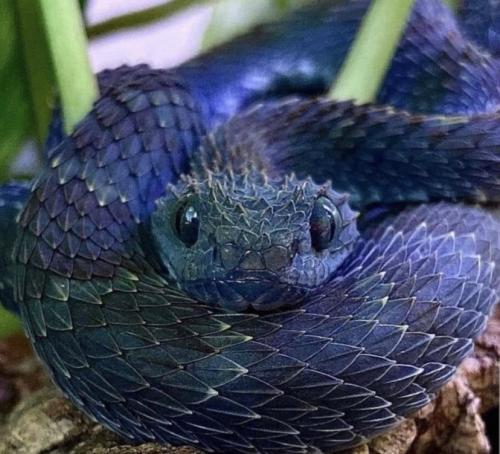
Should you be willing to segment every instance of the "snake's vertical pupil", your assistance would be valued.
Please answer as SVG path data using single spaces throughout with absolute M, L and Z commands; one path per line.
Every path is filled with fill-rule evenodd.
M 193 246 L 196 242 L 198 238 L 199 228 L 199 221 L 198 214 L 195 207 L 189 202 L 180 206 L 176 213 L 175 222 L 175 227 L 176 233 L 182 242 L 189 247 Z
M 310 231 L 312 247 L 318 252 L 320 252 L 328 248 L 341 227 L 341 217 L 336 207 L 331 200 L 324 196 L 320 196 L 315 202 L 310 219 Z

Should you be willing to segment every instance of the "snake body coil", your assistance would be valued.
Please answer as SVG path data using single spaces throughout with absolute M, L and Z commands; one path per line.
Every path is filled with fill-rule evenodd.
M 319 5 L 171 71 L 124 67 L 100 74 L 101 97 L 73 133 L 49 151 L 48 164 L 30 191 L 17 188 L 16 197 L 25 199 L 14 250 L 16 265 L 3 264 L 15 281 L 15 295 L 28 335 L 56 383 L 79 408 L 116 432 L 134 440 L 196 445 L 208 451 L 239 453 L 300 453 L 339 450 L 354 446 L 396 425 L 408 414 L 426 404 L 471 351 L 473 338 L 481 332 L 500 291 L 500 221 L 496 212 L 477 205 L 500 201 L 499 62 L 464 39 L 450 13 L 438 0 L 419 0 L 379 100 L 421 114 L 415 115 L 385 107 L 361 106 L 308 96 L 320 94 L 331 84 L 369 2 L 362 0 Z M 358 233 L 354 210 L 361 210 L 364 222 Z M 369 218 L 375 204 L 386 215 Z M 8 201 L 14 189 L 6 187 L 0 195 Z M 5 210 L 0 222 L 9 224 Z M 9 284 L 1 297 L 8 298 Z

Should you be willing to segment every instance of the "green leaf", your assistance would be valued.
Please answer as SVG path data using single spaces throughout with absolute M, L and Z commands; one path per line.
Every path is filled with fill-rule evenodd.
M 0 182 L 8 179 L 11 162 L 27 139 L 36 138 L 40 146 L 44 142 L 54 100 L 52 70 L 43 29 L 40 20 L 40 12 L 33 0 L 2 0 L 0 4 L 0 96 L 3 102 L 0 112 Z
M 16 0 L 18 19 L 18 28 L 23 51 L 25 78 L 27 82 L 27 98 L 25 102 L 30 103 L 34 124 L 30 133 L 35 134 L 40 144 L 43 144 L 46 138 L 47 130 L 51 118 L 54 101 L 54 88 L 55 84 L 48 46 L 42 22 L 38 5 L 31 0 Z
M 44 142 L 54 102 L 55 83 L 50 55 L 38 3 L 31 0 L 0 0 L 0 97 L 2 104 L 0 111 L 0 182 L 9 178 L 9 171 L 12 160 L 16 156 L 24 142 L 30 138 L 36 138 L 41 146 Z M 52 1 L 43 3 L 54 5 L 56 3 Z M 69 57 L 70 62 L 75 60 Z M 67 39 L 72 42 L 73 38 Z
M 2 107 L 0 111 L 0 181 L 4 181 L 8 176 L 9 165 L 12 158 L 18 151 L 22 142 L 26 139 L 30 129 L 30 123 L 31 117 L 29 105 L 26 101 L 27 95 L 26 81 L 22 64 L 21 51 L 21 45 L 16 27 L 14 4 L 12 0 L 2 0 L 0 4 L 0 99 L 2 99 Z

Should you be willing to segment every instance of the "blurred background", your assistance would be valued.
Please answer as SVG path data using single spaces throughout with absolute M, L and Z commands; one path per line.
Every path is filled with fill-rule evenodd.
M 211 47 L 245 31 L 256 23 L 273 19 L 290 9 L 304 4 L 308 0 L 266 0 L 186 1 L 182 2 L 155 0 L 88 0 L 85 9 L 85 17 L 91 36 L 97 25 L 117 17 L 171 3 L 184 3 L 185 7 L 178 10 L 177 14 L 164 18 L 159 14 L 157 20 L 144 27 L 132 28 L 106 36 L 94 38 L 90 43 L 89 51 L 93 69 L 97 71 L 125 63 L 133 64 L 144 63 L 159 67 L 168 67 L 175 66 L 193 56 L 201 50 Z
M 163 18 L 146 26 L 129 29 L 102 36 L 91 40 L 89 47 L 89 52 L 92 68 L 96 72 L 106 68 L 111 68 L 126 63 L 130 64 L 147 63 L 156 67 L 171 67 L 176 65 L 196 54 L 201 48 L 204 34 L 210 22 L 215 6 L 206 1 L 205 4 L 195 5 L 171 17 Z M 92 26 L 122 15 L 147 9 L 166 3 L 161 0 L 89 0 L 86 5 L 85 18 L 88 25 Z

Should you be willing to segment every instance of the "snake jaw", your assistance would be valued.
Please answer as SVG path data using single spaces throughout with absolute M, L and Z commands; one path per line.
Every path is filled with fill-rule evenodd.
M 355 223 L 357 214 L 349 208 L 347 196 L 336 193 L 329 184 L 318 186 L 311 179 L 299 180 L 293 175 L 276 178 L 254 167 L 242 172 L 208 173 L 205 179 L 200 181 L 188 177 L 167 190 L 167 195 L 159 201 L 151 223 L 152 235 L 156 242 L 162 262 L 178 284 L 179 288 L 201 302 L 217 305 L 233 310 L 270 310 L 299 303 L 312 290 L 316 291 L 327 282 L 349 253 L 358 235 Z M 318 249 L 313 241 L 312 214 L 319 200 L 324 200 L 336 213 L 334 217 L 324 217 L 328 227 L 333 230 L 325 248 Z
M 247 276 L 243 276 L 239 278 L 235 275 L 221 279 L 208 279 L 188 282 L 184 284 L 183 290 L 206 303 L 222 306 L 230 311 L 239 312 L 250 310 L 261 312 L 269 312 L 284 306 L 293 305 L 301 301 L 312 290 L 307 288 L 294 287 L 276 280 L 276 276 L 268 274 L 252 278 Z

